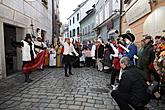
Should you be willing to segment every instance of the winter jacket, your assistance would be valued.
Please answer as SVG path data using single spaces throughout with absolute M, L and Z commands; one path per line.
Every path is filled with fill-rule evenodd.
M 125 68 L 120 81 L 118 88 L 118 90 L 122 93 L 128 94 L 129 95 L 128 99 L 129 98 L 133 105 L 144 104 L 144 105 L 148 103 L 149 99 L 149 96 L 146 91 L 147 90 L 146 77 L 146 73 L 142 71 L 136 67 L 134 66 L 130 66 Z
M 155 58 L 155 54 L 153 50 L 153 47 L 152 42 L 149 42 L 149 43 L 145 45 L 143 51 L 141 53 L 141 57 L 139 57 L 138 62 L 138 67 L 143 70 L 148 69 L 149 69 L 148 66 L 153 63 Z
M 126 52 L 124 52 L 124 56 L 128 57 L 128 59 L 129 57 L 133 65 L 134 63 L 134 55 L 137 55 L 137 48 L 135 44 L 131 44 L 127 46 L 127 50 L 128 48 L 129 52 L 124 51 Z
M 99 46 L 96 46 L 96 50 L 95 55 L 96 58 L 101 58 L 102 60 L 104 52 L 104 47 L 101 43 Z

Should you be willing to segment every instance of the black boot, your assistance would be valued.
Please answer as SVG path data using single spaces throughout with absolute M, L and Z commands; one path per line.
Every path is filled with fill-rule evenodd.
M 65 69 L 64 67 L 65 71 L 65 76 L 68 77 L 70 76 L 67 74 L 67 72 L 68 64 L 65 64 Z
M 73 75 L 73 73 L 71 72 L 68 74 Z
M 69 76 L 66 72 L 65 75 L 66 77 L 70 77 Z
M 25 76 L 25 82 L 28 82 L 29 83 L 33 81 L 29 78 L 29 73 L 26 73 Z
M 69 68 L 69 74 L 72 75 L 74 74 L 71 72 L 72 67 L 70 63 Z

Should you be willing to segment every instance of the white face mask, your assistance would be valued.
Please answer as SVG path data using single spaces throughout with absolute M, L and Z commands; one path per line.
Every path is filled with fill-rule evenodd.
M 131 42 L 127 39 L 125 40 L 126 44 L 130 44 Z

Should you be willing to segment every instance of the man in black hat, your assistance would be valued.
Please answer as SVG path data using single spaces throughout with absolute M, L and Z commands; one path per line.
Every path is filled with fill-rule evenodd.
M 122 55 L 127 57 L 130 58 L 132 64 L 136 64 L 136 62 L 134 56 L 138 55 L 137 54 L 137 48 L 135 44 L 133 43 L 135 40 L 135 36 L 134 35 L 130 33 L 128 33 L 121 35 L 123 38 L 126 44 L 126 48 L 124 52 L 124 55 Z

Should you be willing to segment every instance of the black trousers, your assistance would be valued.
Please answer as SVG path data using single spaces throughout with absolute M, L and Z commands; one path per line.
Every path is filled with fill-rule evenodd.
M 136 106 L 131 103 L 135 101 L 131 100 L 130 99 L 130 94 L 124 93 L 119 92 L 121 91 L 115 90 L 111 92 L 111 95 L 118 105 L 120 109 L 121 110 L 145 110 L 145 106 L 144 108 L 145 104 L 140 104 L 140 106 Z M 132 109 L 133 108 L 135 109 Z
M 65 64 L 64 70 L 65 68 L 65 74 L 67 74 L 68 67 L 69 69 L 69 73 L 71 73 L 72 65 L 70 63 L 66 63 L 68 64 Z
M 112 68 L 111 79 L 111 83 L 109 84 L 114 85 L 115 83 L 116 76 L 118 76 L 120 71 L 121 70 L 113 69 Z
M 120 109 L 121 110 L 132 110 L 132 109 L 129 105 L 129 97 L 131 97 L 127 94 L 120 93 L 118 90 L 115 90 L 111 92 L 111 95 L 118 105 Z
M 91 66 L 92 57 L 86 57 L 85 60 L 86 66 L 89 67 Z
M 91 62 L 91 67 L 92 65 L 94 69 L 96 65 L 96 60 L 94 59 L 92 59 Z

